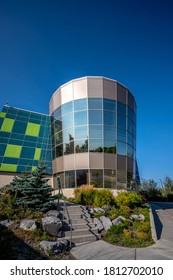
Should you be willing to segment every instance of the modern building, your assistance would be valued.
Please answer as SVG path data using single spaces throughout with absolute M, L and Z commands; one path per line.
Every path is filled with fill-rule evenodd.
M 139 177 L 136 160 L 136 105 L 134 97 L 127 88 L 116 81 L 102 77 L 85 77 L 73 80 L 61 86 L 53 95 L 50 101 L 50 116 L 31 112 L 6 106 L 4 106 L 0 117 L 0 174 L 1 178 L 9 177 L 14 172 L 21 172 L 25 170 L 26 166 L 31 170 L 37 166 L 39 160 L 43 158 L 47 165 L 47 174 L 52 176 L 52 183 L 56 189 L 56 177 L 61 176 L 61 182 L 64 189 L 72 189 L 76 186 L 87 184 L 100 188 L 125 189 L 129 189 L 137 182 Z

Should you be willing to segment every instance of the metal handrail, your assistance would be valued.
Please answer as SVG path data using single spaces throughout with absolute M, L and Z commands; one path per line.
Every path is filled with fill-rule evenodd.
M 63 189 L 62 191 L 60 176 L 57 177 L 58 189 L 58 208 L 60 205 L 60 195 L 62 195 L 62 199 L 64 203 L 63 212 L 63 223 L 64 221 L 64 215 L 65 217 L 64 213 L 66 209 L 67 216 L 68 218 L 68 222 L 70 226 L 70 247 L 71 249 L 72 241 L 72 220 L 70 218 L 69 212 L 67 207 L 66 202 L 64 198 Z

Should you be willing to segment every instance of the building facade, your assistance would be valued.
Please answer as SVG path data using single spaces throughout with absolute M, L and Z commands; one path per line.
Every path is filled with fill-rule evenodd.
M 50 102 L 51 128 L 52 134 L 53 168 L 53 173 L 56 183 L 56 177 L 60 175 L 62 184 L 64 188 L 73 188 L 85 184 L 93 185 L 99 188 L 110 188 L 114 189 L 131 188 L 132 184 L 136 179 L 136 104 L 133 96 L 128 89 L 116 81 L 101 77 L 86 77 L 73 80 L 66 84 L 61 86 L 53 95 Z
M 56 190 L 57 184 L 57 176 L 61 176 L 61 183 L 64 189 L 71 190 L 75 187 L 87 184 L 98 188 L 125 189 L 131 189 L 133 184 L 139 180 L 136 158 L 136 105 L 134 97 L 127 88 L 116 81 L 102 77 L 85 77 L 73 80 L 61 86 L 53 95 L 50 101 L 49 111 L 49 115 L 45 115 L 11 107 L 4 106 L 0 115 L 0 187 L 8 183 L 16 175 L 27 170 L 32 171 L 38 164 L 39 160 L 44 160 L 47 167 L 46 172 L 47 176 L 52 179 L 53 186 Z
M 11 107 L 4 106 L 0 115 L 0 187 L 10 182 L 13 177 L 18 174 L 27 170 L 31 171 L 38 166 L 39 160 L 44 159 L 46 166 L 46 173 L 50 178 L 52 175 L 52 150 L 50 128 L 50 116 Z

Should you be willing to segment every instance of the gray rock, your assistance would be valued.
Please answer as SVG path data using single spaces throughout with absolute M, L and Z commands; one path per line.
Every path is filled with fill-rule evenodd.
M 139 215 L 133 214 L 129 217 L 133 220 L 144 221 L 145 219 L 144 215 L 140 214 Z
M 6 226 L 7 227 L 11 226 L 14 222 L 10 221 L 12 220 L 6 219 L 8 220 L 4 220 L 0 221 L 0 225 Z
M 36 229 L 37 227 L 35 220 L 29 219 L 24 219 L 20 221 L 20 226 L 19 226 L 21 229 L 31 231 Z
M 104 213 L 105 213 L 104 209 L 100 208 L 94 208 L 94 212 L 99 213 L 97 214 Z
M 94 214 L 94 209 L 93 208 L 89 208 L 89 212 L 90 214 Z
M 105 230 L 107 231 L 112 225 L 112 223 L 110 219 L 104 216 L 101 216 L 100 219 L 102 223 Z
M 118 225 L 122 223 L 122 221 L 120 217 L 115 218 L 113 221 L 112 219 L 112 224 L 114 225 Z
M 96 228 L 97 228 L 99 232 L 103 230 L 104 228 L 102 224 L 98 218 L 94 218 L 94 220 L 93 221 L 96 226 Z
M 56 217 L 52 216 L 50 216 L 42 218 L 42 224 L 43 230 L 45 230 L 49 235 L 54 236 L 58 236 L 58 233 L 59 231 L 62 227 L 62 223 L 60 219 Z
M 62 252 L 63 250 L 68 248 L 68 242 L 67 240 L 64 240 L 60 241 L 41 241 L 40 244 L 41 249 L 42 249 L 47 253 L 49 251 L 53 251 L 50 253 L 54 254 L 58 254 Z
M 50 216 L 58 217 L 59 216 L 59 212 L 56 210 L 51 210 L 49 211 L 44 215 L 49 217 Z

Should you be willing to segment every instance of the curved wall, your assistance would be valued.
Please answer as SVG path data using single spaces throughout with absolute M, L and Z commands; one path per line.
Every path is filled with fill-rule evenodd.
M 117 189 L 130 188 L 131 180 L 135 178 L 135 168 L 136 164 L 135 160 L 136 142 L 136 104 L 134 98 L 127 88 L 116 81 L 101 77 L 87 77 L 73 80 L 59 88 L 52 97 L 50 103 L 50 114 L 52 117 L 52 121 L 51 125 L 52 131 L 53 157 L 53 175 L 61 175 L 61 182 L 64 188 L 72 188 L 84 184 L 92 184 L 97 187 L 113 188 Z

